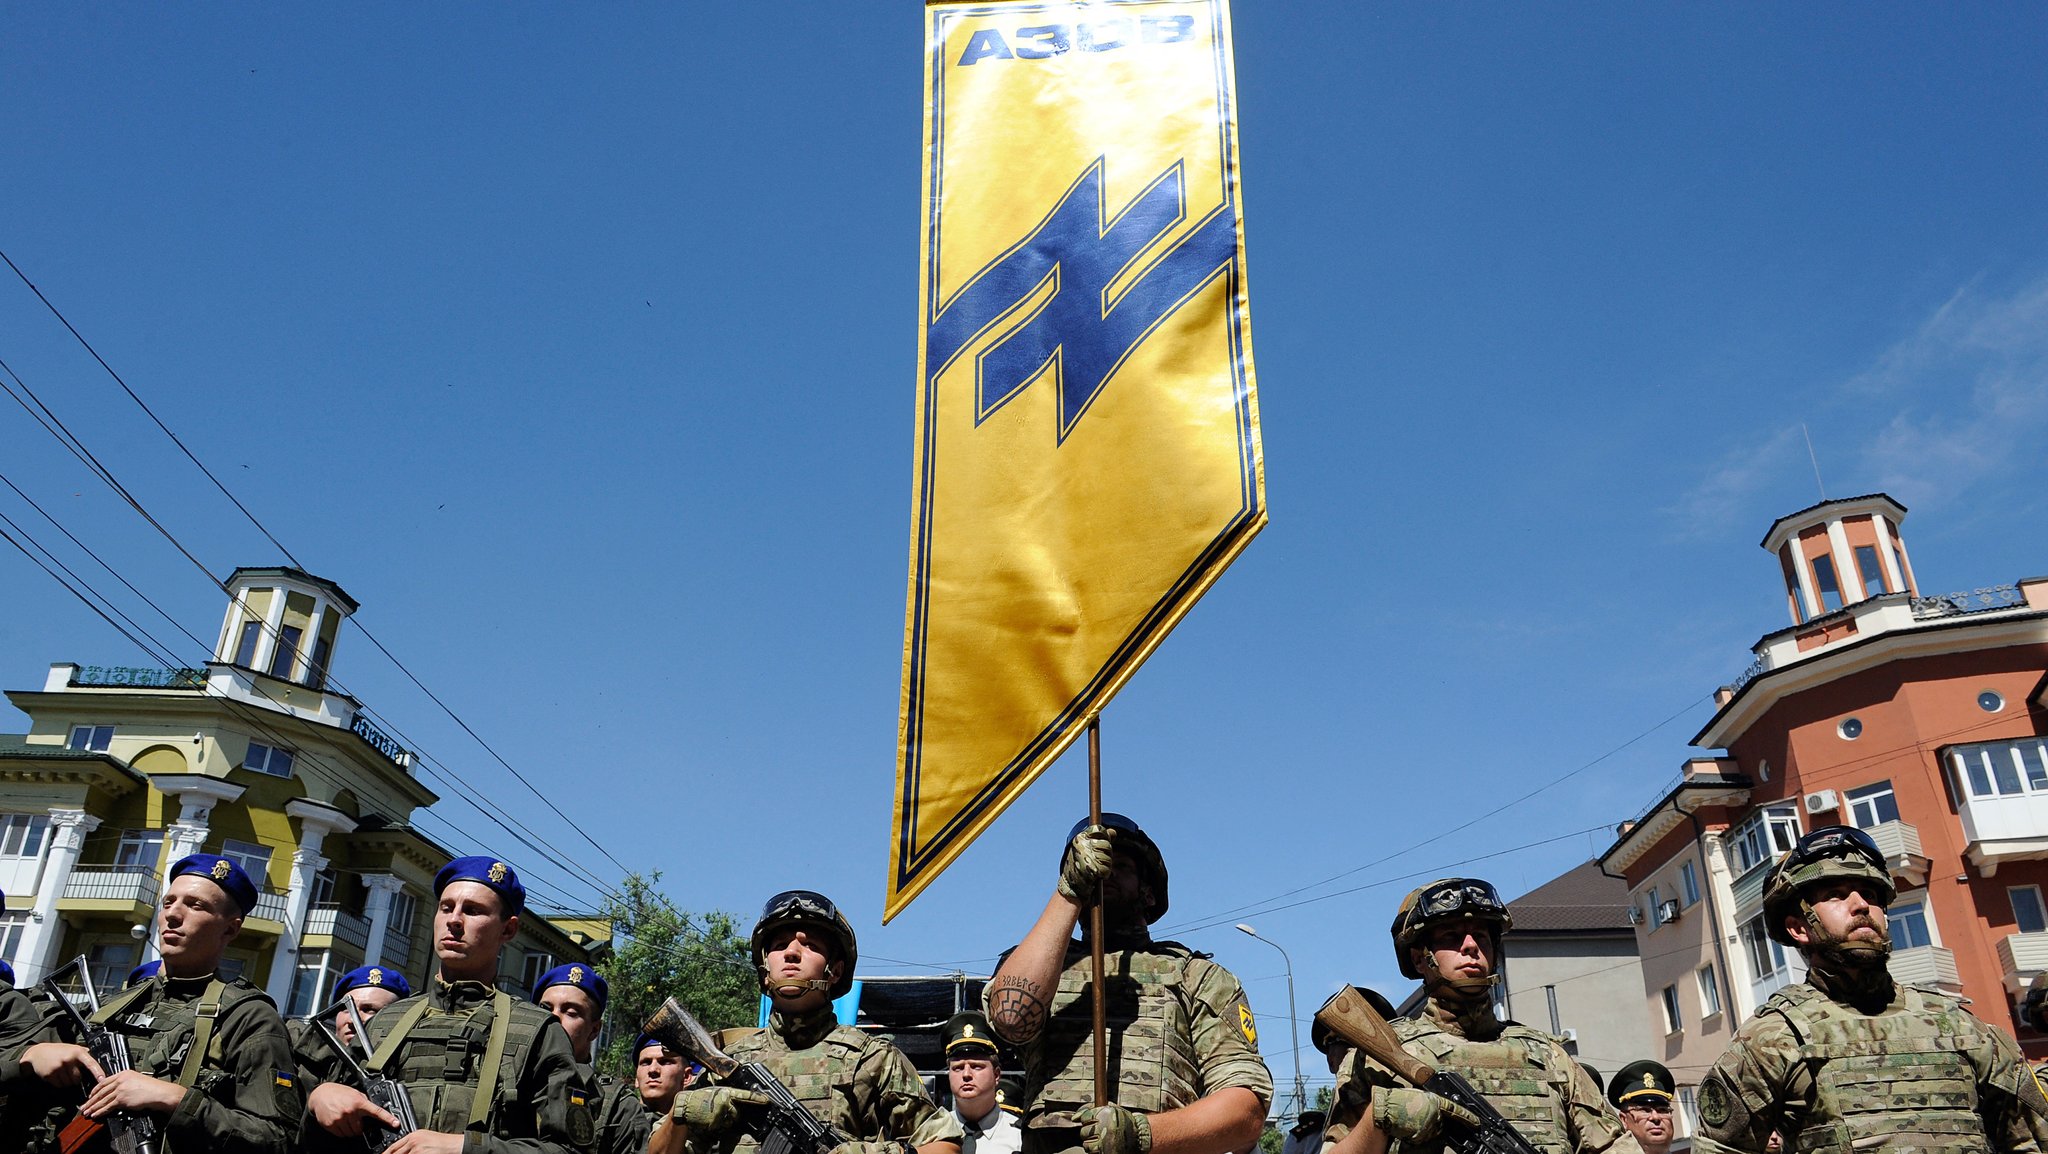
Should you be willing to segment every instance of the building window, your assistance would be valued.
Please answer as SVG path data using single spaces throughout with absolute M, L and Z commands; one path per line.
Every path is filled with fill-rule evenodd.
M 1763 916 L 1758 914 L 1743 925 L 1741 933 L 1748 961 L 1755 981 L 1762 981 L 1774 976 L 1786 968 L 1787 964 L 1783 946 L 1769 937 Z
M 1894 792 L 1890 782 L 1885 781 L 1847 791 L 1851 821 L 1857 827 L 1867 829 L 1879 824 L 1901 820 Z
M 131 942 L 110 942 L 92 946 L 87 953 L 87 968 L 95 989 L 103 999 L 120 990 L 136 963 L 138 944 Z
M 1661 1002 L 1667 1033 L 1679 1033 L 1682 1029 L 1682 1018 L 1676 985 L 1668 985 L 1662 988 Z
M 235 665 L 245 668 L 253 668 L 253 660 L 258 639 L 261 631 L 262 623 L 256 620 L 248 620 L 242 625 L 234 660 Z
M 311 908 L 339 908 L 336 900 L 337 876 L 331 868 L 318 871 L 314 877 L 310 897 Z
M 1684 1136 L 1696 1132 L 1698 1126 L 1697 1093 L 1696 1087 L 1690 1086 L 1678 1087 L 1678 1100 L 1683 1129 L 1679 1136 Z
M 1649 912 L 1648 924 L 1652 930 L 1659 928 L 1664 924 L 1663 913 L 1663 900 L 1659 887 L 1652 887 L 1648 892 L 1647 897 Z
M 529 950 L 525 952 L 521 980 L 521 991 L 530 992 L 537 985 L 542 975 L 555 967 L 555 958 L 550 954 L 536 950 Z
M 1990 713 L 1997 713 L 2003 709 L 2005 702 L 2001 695 L 1994 691 L 1987 690 L 1980 693 L 1977 697 L 1977 705 L 1984 711 Z
M 2039 886 L 2028 885 L 2008 888 L 2008 893 L 2014 913 L 2016 927 L 2019 932 L 2032 934 L 2048 931 L 2048 907 L 2044 907 L 2042 895 Z
M 1896 905 L 1887 910 L 1889 928 L 1895 950 L 1901 950 L 1929 946 L 1932 941 L 1923 901 L 1916 899 L 1910 902 Z
M 72 728 L 67 747 L 72 750 L 104 752 L 108 750 L 115 727 L 108 725 L 101 726 L 80 726 Z
M 1812 559 L 1812 567 L 1815 577 L 1816 587 L 1822 603 L 1823 613 L 1834 612 L 1844 607 L 1843 597 L 1831 557 L 1822 556 Z
M 1886 592 L 1884 578 L 1878 554 L 1874 546 L 1856 546 L 1854 553 L 1865 597 L 1876 597 Z
M 294 626 L 286 625 L 279 628 L 277 640 L 269 670 L 270 676 L 288 680 L 297 658 L 299 644 L 303 635 L 302 630 Z
M 294 758 L 290 752 L 252 741 L 242 764 L 243 768 L 277 777 L 288 778 L 292 775 Z
M 2003 796 L 2017 796 L 2027 792 L 2048 792 L 2048 743 L 2037 738 L 1953 750 L 1951 756 L 1962 786 L 1970 797 L 1979 799 Z
M 155 873 L 160 860 L 164 835 L 162 830 L 131 829 L 123 831 L 117 847 L 114 863 L 117 871 Z
M 1841 721 L 1838 725 L 1838 734 L 1845 740 L 1855 740 L 1860 737 L 1864 730 L 1864 726 L 1860 719 L 1855 717 L 1849 717 Z
M 1721 1012 L 1721 998 L 1714 966 L 1710 963 L 1695 971 L 1702 1008 L 1702 1018 L 1708 1018 Z
M 1794 846 L 1800 835 L 1795 807 L 1789 803 L 1761 809 L 1742 822 L 1733 832 L 1730 839 L 1734 847 L 1738 874 L 1768 863 Z
M 1682 863 L 1680 876 L 1681 890 L 1685 907 L 1690 907 L 1699 903 L 1701 897 L 1695 863 L 1689 861 Z
M 417 896 L 407 890 L 401 890 L 392 895 L 388 912 L 386 957 L 407 960 L 411 947 L 412 934 L 417 917 Z
M 323 637 L 315 642 L 305 682 L 308 687 L 318 690 L 324 688 L 328 662 L 331 656 L 331 643 Z
M 22 942 L 29 923 L 30 915 L 29 911 L 19 911 L 12 913 L 0 914 L 0 958 L 20 958 Z
M 48 816 L 43 814 L 8 813 L 0 815 L 0 857 L 34 858 L 40 856 L 48 825 Z M 0 957 L 12 956 L 0 952 Z
M 243 869 L 260 892 L 265 888 L 272 847 L 256 843 L 243 842 L 233 839 L 225 839 L 219 855 L 233 861 Z

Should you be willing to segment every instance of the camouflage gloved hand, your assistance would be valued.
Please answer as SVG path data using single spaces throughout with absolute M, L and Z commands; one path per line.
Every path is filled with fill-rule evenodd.
M 909 1145 L 905 1142 L 889 1141 L 850 1141 L 833 1147 L 829 1154 L 906 1154 Z
M 674 1120 L 691 1128 L 715 1135 L 736 1128 L 740 1122 L 740 1109 L 744 1106 L 766 1106 L 772 1104 L 764 1095 L 723 1085 L 680 1091 L 670 1114 Z
M 1148 1154 L 1152 1147 L 1152 1131 L 1146 1115 L 1112 1104 L 1094 1108 L 1081 1114 L 1080 1142 L 1087 1154 Z
M 1374 1086 L 1371 1097 L 1371 1117 L 1376 1128 L 1392 1137 L 1408 1142 L 1429 1142 L 1439 1137 L 1444 1123 L 1449 1118 L 1468 1126 L 1477 1126 L 1480 1120 L 1468 1110 L 1444 1097 L 1421 1089 Z
M 1092 825 L 1073 836 L 1063 860 L 1058 887 L 1059 893 L 1085 906 L 1093 905 L 1098 895 L 1100 885 L 1110 872 L 1112 861 L 1112 831 L 1101 825 Z

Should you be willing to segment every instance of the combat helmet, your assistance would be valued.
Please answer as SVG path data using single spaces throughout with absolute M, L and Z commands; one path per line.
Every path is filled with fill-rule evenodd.
M 1438 923 L 1460 918 L 1472 918 L 1492 927 L 1495 973 L 1499 968 L 1502 936 L 1512 927 L 1512 915 L 1492 884 L 1480 879 L 1453 877 L 1434 881 L 1409 893 L 1397 910 L 1390 929 L 1401 973 L 1410 979 L 1423 980 L 1424 976 L 1410 960 L 1410 948 L 1420 944 L 1429 927 Z
M 1802 892 L 1816 883 L 1848 879 L 1868 883 L 1876 894 L 1875 906 L 1888 906 L 1897 894 L 1882 853 L 1867 833 L 1854 827 L 1837 825 L 1818 828 L 1804 836 L 1772 867 L 1763 886 L 1763 909 L 1768 935 L 1780 944 L 1798 948 L 1783 926 L 1786 918 L 1797 913 L 1813 921 Z
M 838 955 L 829 981 L 813 981 L 812 987 L 826 989 L 829 997 L 836 1000 L 850 991 L 857 962 L 857 939 L 852 926 L 831 900 L 813 890 L 789 890 L 768 899 L 752 932 L 750 946 L 752 960 L 766 990 L 767 967 L 765 961 L 767 943 L 776 931 L 794 926 L 819 933 L 835 943 Z
M 1101 814 L 1101 824 L 1114 832 L 1113 845 L 1132 854 L 1140 867 L 1147 875 L 1146 880 L 1152 891 L 1153 900 L 1147 909 L 1145 919 L 1148 925 L 1156 923 L 1168 909 L 1168 871 L 1158 846 L 1135 821 L 1123 815 L 1106 811 Z M 1065 868 L 1073 839 L 1092 823 L 1085 815 L 1068 832 L 1061 860 L 1061 870 Z

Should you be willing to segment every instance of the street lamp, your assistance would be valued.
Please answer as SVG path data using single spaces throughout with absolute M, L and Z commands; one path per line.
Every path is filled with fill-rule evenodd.
M 1282 954 L 1288 984 L 1289 1019 L 1294 1070 L 1294 1097 L 1297 1113 L 1306 1109 L 1305 1085 L 1300 1066 L 1298 1023 L 1295 1011 L 1294 986 L 1290 959 L 1285 949 L 1269 939 L 1262 938 L 1250 924 L 1239 923 L 1234 927 L 1239 931 L 1276 949 Z

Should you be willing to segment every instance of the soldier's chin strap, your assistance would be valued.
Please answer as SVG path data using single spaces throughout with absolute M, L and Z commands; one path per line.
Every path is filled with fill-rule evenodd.
M 773 979 L 764 972 L 761 982 L 763 991 L 772 998 L 777 997 L 788 999 L 799 997 L 814 990 L 826 993 L 829 998 L 834 981 L 834 973 L 828 968 L 825 978 L 796 981 Z
M 1800 912 L 1807 925 L 1814 952 L 1823 957 L 1851 967 L 1864 967 L 1884 964 L 1893 950 L 1888 933 L 1881 930 L 1878 939 L 1864 939 L 1851 937 L 1837 937 L 1824 930 L 1812 904 L 1802 898 L 1799 905 Z

